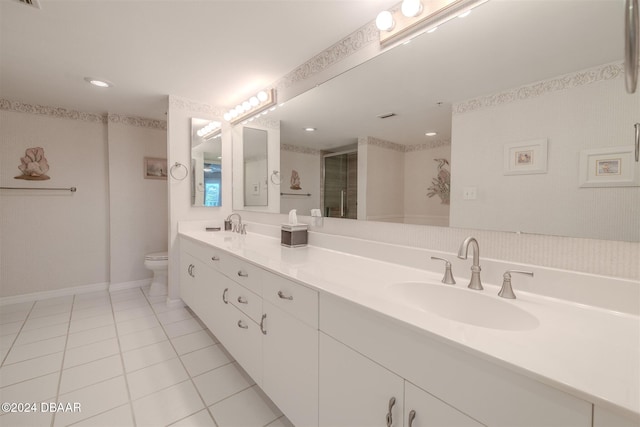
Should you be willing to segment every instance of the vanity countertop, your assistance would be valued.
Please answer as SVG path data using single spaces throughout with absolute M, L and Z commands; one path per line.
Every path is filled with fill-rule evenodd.
M 623 411 L 636 416 L 640 415 L 640 318 L 634 315 L 615 312 L 516 290 L 518 298 L 514 300 L 505 300 L 496 296 L 500 286 L 484 283 L 486 296 L 515 305 L 536 317 L 540 324 L 533 329 L 518 331 L 487 328 L 453 321 L 389 299 L 389 288 L 395 283 L 416 281 L 421 282 L 439 283 L 443 272 L 433 272 L 380 261 L 310 245 L 302 248 L 287 248 L 280 245 L 279 239 L 258 234 L 240 235 L 229 232 L 212 232 L 183 230 L 180 235 L 198 242 L 217 247 L 278 274 L 310 287 L 342 298 L 397 320 L 421 332 L 554 387 L 601 406 Z M 466 288 L 466 280 L 459 280 L 457 287 Z M 464 292 L 479 292 L 465 289 Z

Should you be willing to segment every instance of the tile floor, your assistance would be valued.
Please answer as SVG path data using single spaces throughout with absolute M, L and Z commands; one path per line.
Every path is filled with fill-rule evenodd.
M 0 426 L 107 426 L 111 427 L 146 426 L 291 427 L 290 423 L 238 365 L 196 317 L 186 308 L 168 308 L 164 302 L 165 297 L 149 297 L 144 288 L 123 291 L 86 293 L 0 307 L 0 401 L 34 405 L 37 411 L 28 413 L 5 412 L 4 405 L 0 418 Z M 58 412 L 59 404 L 71 404 Z M 80 404 L 80 411 L 74 410 L 73 404 Z

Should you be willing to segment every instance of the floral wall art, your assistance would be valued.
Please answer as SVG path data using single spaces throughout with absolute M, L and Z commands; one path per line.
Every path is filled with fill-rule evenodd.
M 426 195 L 431 198 L 437 194 L 440 198 L 442 204 L 449 204 L 450 200 L 450 171 L 448 170 L 449 164 L 449 160 L 442 158 L 434 159 L 434 161 L 438 162 L 437 170 L 438 172 L 436 177 L 432 179 L 432 185 L 428 188 L 429 192 Z
M 44 155 L 44 149 L 40 147 L 35 147 L 26 149 L 24 157 L 21 158 L 21 163 L 18 167 L 22 174 L 15 177 L 15 179 L 36 180 L 47 180 L 51 178 L 45 173 L 49 171 L 49 166 L 47 160 Z

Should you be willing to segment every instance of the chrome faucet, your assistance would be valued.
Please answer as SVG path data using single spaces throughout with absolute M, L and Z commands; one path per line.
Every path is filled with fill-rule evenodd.
M 498 294 L 501 297 L 511 299 L 516 299 L 516 296 L 513 291 L 511 283 L 511 273 L 516 273 L 528 275 L 532 277 L 534 276 L 534 273 L 529 271 L 511 270 L 507 270 L 503 276 L 503 282 L 502 287 Z
M 231 230 L 232 232 L 236 232 L 242 234 L 246 234 L 246 224 L 242 224 L 242 219 L 239 213 L 232 213 L 224 220 L 224 227 L 225 231 Z M 236 216 L 239 219 L 237 224 L 232 222 L 232 217 Z
M 481 283 L 480 274 L 481 269 L 479 263 L 479 246 L 477 241 L 474 237 L 468 236 L 462 243 L 459 249 L 458 258 L 463 259 L 467 259 L 469 245 L 471 244 L 473 251 L 473 261 L 471 269 L 471 279 L 468 288 L 476 290 L 482 290 L 484 289 Z

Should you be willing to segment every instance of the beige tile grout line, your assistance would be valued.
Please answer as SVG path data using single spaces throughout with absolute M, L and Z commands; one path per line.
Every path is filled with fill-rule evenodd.
M 67 333 L 65 337 L 65 344 L 63 349 L 63 353 L 58 377 L 58 383 L 56 391 L 55 400 L 56 403 L 59 403 L 60 392 L 62 376 L 64 371 L 64 366 L 66 353 L 71 325 L 71 320 L 76 297 L 74 293 L 72 300 L 72 303 L 69 312 L 68 324 L 67 329 Z M 50 427 L 54 427 L 56 416 L 55 410 L 51 419 Z
M 23 321 L 21 326 L 9 347 L 9 350 L 3 358 L 1 364 L 0 362 L 0 367 L 1 367 L 5 366 L 5 362 L 11 352 L 12 351 L 16 341 L 21 333 L 34 308 L 37 301 L 33 301 L 32 305 L 27 314 L 27 315 Z

